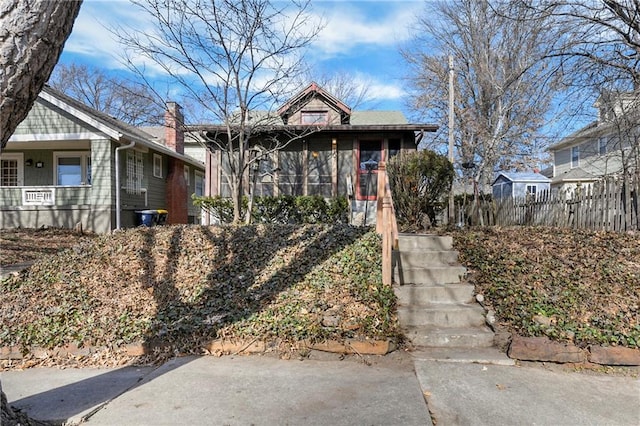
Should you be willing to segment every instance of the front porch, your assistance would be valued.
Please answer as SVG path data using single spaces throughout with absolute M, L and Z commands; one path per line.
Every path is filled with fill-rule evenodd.
M 73 228 L 80 224 L 83 229 L 99 233 L 110 232 L 113 213 L 108 199 L 103 205 L 96 205 L 91 203 L 93 187 L 89 185 L 71 186 L 44 186 L 20 186 L 2 187 L 0 194 L 0 229 L 13 228 L 39 228 L 43 226 Z

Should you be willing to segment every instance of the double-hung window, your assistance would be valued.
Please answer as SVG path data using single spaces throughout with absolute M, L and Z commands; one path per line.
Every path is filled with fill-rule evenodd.
M 203 196 L 204 194 L 204 174 L 198 170 L 194 171 L 194 192 L 196 196 Z
M 579 146 L 575 146 L 571 148 L 571 168 L 574 168 L 579 167 L 580 153 L 580 151 Z
M 90 151 L 85 151 L 63 152 L 53 152 L 54 170 L 54 179 L 55 185 L 62 186 L 70 186 L 91 185 L 91 155 Z

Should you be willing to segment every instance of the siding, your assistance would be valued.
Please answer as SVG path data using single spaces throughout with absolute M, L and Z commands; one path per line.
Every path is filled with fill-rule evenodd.
M 77 123 L 71 116 L 61 111 L 54 106 L 43 100 L 38 98 L 36 102 L 26 118 L 17 128 L 14 134 L 18 135 L 25 134 L 53 134 L 76 133 L 86 132 L 86 128 Z
M 300 110 L 291 115 L 288 120 L 288 124 L 292 125 L 301 124 L 301 113 L 304 111 L 328 111 L 328 124 L 340 124 L 341 122 L 340 115 L 339 111 L 330 107 L 324 102 L 320 98 L 315 98 L 311 100 Z

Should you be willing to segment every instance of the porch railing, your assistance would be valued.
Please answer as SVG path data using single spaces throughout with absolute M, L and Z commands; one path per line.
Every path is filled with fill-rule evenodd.
M 396 216 L 388 176 L 386 170 L 386 163 L 380 162 L 378 169 L 377 202 L 376 221 L 376 231 L 382 235 L 382 276 L 383 284 L 388 285 L 392 285 L 392 253 L 393 249 L 398 247 L 398 230 Z

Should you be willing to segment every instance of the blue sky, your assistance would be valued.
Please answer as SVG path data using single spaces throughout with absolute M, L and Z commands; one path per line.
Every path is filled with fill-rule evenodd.
M 346 1 L 312 0 L 312 12 L 324 18 L 326 26 L 313 44 L 309 57 L 315 67 L 327 74 L 334 72 L 348 72 L 358 83 L 368 85 L 371 99 L 363 108 L 401 110 L 410 115 L 403 102 L 404 92 L 402 59 L 397 49 L 411 38 L 410 28 L 413 20 L 424 8 L 424 1 L 382 1 L 370 0 Z M 142 28 L 146 24 L 136 9 L 126 0 L 85 0 L 60 60 L 63 63 L 86 63 L 115 73 L 122 72 L 125 67 L 120 63 L 119 54 L 122 50 L 107 28 L 118 24 Z

